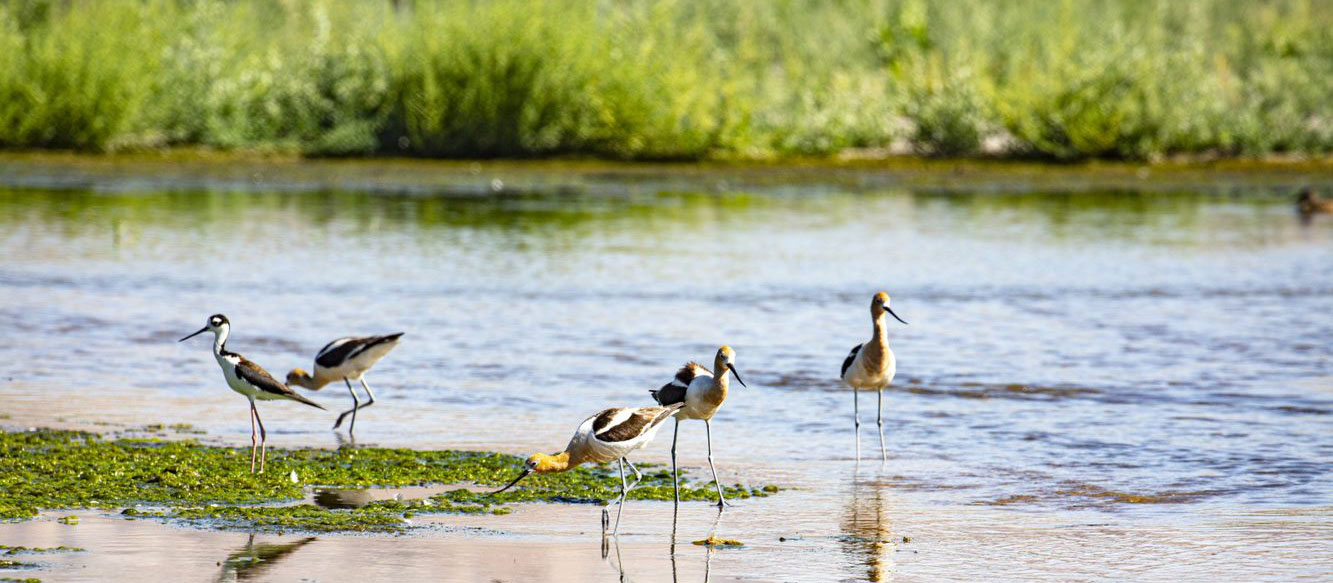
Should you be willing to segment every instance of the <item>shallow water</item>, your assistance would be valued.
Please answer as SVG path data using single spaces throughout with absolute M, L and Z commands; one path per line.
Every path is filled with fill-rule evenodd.
M 245 401 L 226 389 L 203 340 L 175 343 L 218 311 L 234 322 L 230 346 L 279 374 L 308 362 L 319 347 L 338 334 L 407 331 L 404 343 L 367 377 L 380 399 L 358 419 L 358 442 L 392 446 L 481 448 L 522 453 L 559 449 L 582 417 L 605 406 L 643 404 L 684 360 L 707 361 L 721 343 L 732 345 L 749 388 L 735 386 L 714 427 L 716 465 L 727 480 L 798 488 L 727 511 L 718 532 L 748 546 L 711 553 L 687 543 L 708 536 L 712 514 L 703 504 L 684 507 L 676 554 L 669 553 L 671 505 L 633 502 L 620 543 L 627 578 L 670 581 L 673 555 L 692 579 L 755 581 L 1001 579 L 1319 579 L 1333 569 L 1333 349 L 1333 216 L 1298 221 L 1285 190 L 1200 183 L 1195 190 L 1016 192 L 1007 189 L 911 190 L 807 182 L 732 189 L 722 177 L 702 176 L 696 188 L 641 180 L 492 192 L 463 188 L 401 192 L 343 190 L 135 187 L 131 181 L 79 190 L 0 190 L 0 373 L 10 427 L 59 424 L 123 430 L 150 423 L 191 423 L 213 440 L 244 444 L 249 432 Z M 523 570 L 564 556 L 566 580 L 618 580 L 619 571 L 599 554 L 596 509 L 575 505 L 523 508 L 508 517 L 444 517 L 439 528 L 401 539 L 258 535 L 261 544 L 298 544 L 264 580 L 339 580 L 350 569 L 411 579 L 524 580 L 543 572 Z M 0 527 L 0 544 L 87 546 L 91 552 L 44 559 L 61 580 L 104 576 L 124 551 L 96 533 L 181 542 L 174 580 L 212 577 L 248 537 L 93 516 L 77 527 L 42 521 Z M 890 327 L 899 375 L 884 399 L 890 461 L 878 463 L 873 395 L 862 395 L 862 464 L 852 462 L 851 397 L 835 379 L 845 351 L 869 335 L 868 299 L 883 288 L 908 324 Z M 262 405 L 272 446 L 337 446 L 331 416 L 288 403 Z M 702 424 L 688 423 L 680 435 L 682 460 L 699 479 L 706 473 Z M 332 385 L 313 396 L 335 411 L 351 404 L 345 390 Z M 665 461 L 668 433 L 637 457 Z

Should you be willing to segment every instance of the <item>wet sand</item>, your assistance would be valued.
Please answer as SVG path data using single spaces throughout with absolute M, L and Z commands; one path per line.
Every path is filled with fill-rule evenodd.
M 404 581 L 821 581 L 1087 581 L 1120 580 L 1176 582 L 1197 580 L 1322 581 L 1333 564 L 1333 506 L 1272 510 L 1199 505 L 1133 505 L 1047 512 L 1020 506 L 1012 508 L 940 503 L 938 487 L 904 487 L 903 478 L 918 462 L 894 458 L 890 462 L 834 460 L 781 469 L 740 462 L 725 466 L 729 475 L 753 473 L 794 488 L 769 498 L 745 500 L 722 513 L 704 503 L 687 503 L 676 513 L 670 503 L 633 501 L 625 508 L 620 536 L 608 540 L 605 558 L 602 549 L 597 505 L 527 504 L 506 515 L 433 515 L 411 519 L 419 527 L 403 535 L 323 535 L 229 532 L 196 529 L 103 511 L 47 512 L 34 521 L 0 524 L 0 544 L 83 547 L 88 552 L 41 555 L 23 559 L 42 566 L 30 574 L 54 581 L 182 580 L 335 581 L 388 578 Z M 85 406 L 43 408 L 38 394 L 17 394 L 15 413 L 0 426 L 17 431 L 16 418 L 38 425 L 243 445 L 242 439 L 148 431 L 103 421 L 79 421 Z M 336 437 L 323 429 L 288 429 L 273 437 L 287 446 L 313 446 Z M 742 548 L 709 548 L 691 543 L 713 536 L 744 542 Z M 211 408 L 195 405 L 180 421 L 206 427 Z M 462 435 L 473 435 L 483 424 L 461 420 L 450 425 Z M 637 458 L 652 462 L 666 462 L 659 446 Z M 701 473 L 703 460 L 687 454 L 682 462 Z M 56 517 L 79 515 L 78 525 L 60 524 Z M 403 489 L 407 498 L 431 489 Z M 152 576 L 143 580 L 143 565 L 153 565 Z M 374 492 L 374 498 L 393 498 L 393 492 Z
M 0 541 L 36 546 L 79 546 L 88 552 L 37 556 L 43 570 L 31 573 L 51 581 L 178 580 L 336 581 L 392 579 L 406 581 L 620 581 L 620 570 L 633 581 L 1034 581 L 1204 581 L 1326 581 L 1333 509 L 1310 509 L 1289 513 L 1211 514 L 1133 519 L 1093 512 L 1055 516 L 988 509 L 919 506 L 894 495 L 875 495 L 868 476 L 852 491 L 843 493 L 849 508 L 829 517 L 798 493 L 788 498 L 748 502 L 721 514 L 699 503 L 681 509 L 672 546 L 672 512 L 670 503 L 634 503 L 628 508 L 620 536 L 610 541 L 608 558 L 602 558 L 595 507 L 572 505 L 532 505 L 505 516 L 437 517 L 424 522 L 432 527 L 403 536 L 276 535 L 196 530 L 90 511 L 58 513 L 82 517 L 79 525 L 59 524 L 51 514 L 25 523 L 0 525 Z M 745 542 L 745 547 L 711 549 L 691 544 L 713 533 Z M 145 579 L 142 569 L 149 564 L 153 575 Z M 257 563 L 237 558 L 259 555 Z

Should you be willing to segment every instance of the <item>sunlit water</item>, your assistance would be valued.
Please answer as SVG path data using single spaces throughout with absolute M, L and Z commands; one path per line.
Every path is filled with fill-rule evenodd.
M 729 510 L 717 526 L 703 504 L 684 506 L 673 555 L 670 504 L 631 504 L 620 555 L 600 556 L 596 510 L 582 505 L 522 509 L 507 517 L 442 517 L 440 526 L 410 540 L 259 535 L 255 544 L 297 545 L 264 580 L 342 580 L 349 569 L 416 579 L 533 579 L 554 555 L 569 564 L 566 580 L 618 580 L 673 580 L 749 581 L 1004 579 L 1320 579 L 1333 568 L 1333 219 L 1298 220 L 1285 193 L 1126 192 L 1016 193 L 861 191 L 815 184 L 733 191 L 714 182 L 695 190 L 637 182 L 615 189 L 469 193 L 170 191 L 0 191 L 0 372 L 10 425 L 191 423 L 227 444 L 248 442 L 247 403 L 226 388 L 203 339 L 175 342 L 221 311 L 234 323 L 230 347 L 278 373 L 309 363 L 317 348 L 339 334 L 406 331 L 403 344 L 367 377 L 380 400 L 359 417 L 358 441 L 378 445 L 482 448 L 520 453 L 557 450 L 584 416 L 606 406 L 651 404 L 648 394 L 686 360 L 708 361 L 721 343 L 733 346 L 749 389 L 736 386 L 714 424 L 715 458 L 726 480 L 797 488 Z M 1 544 L 80 544 L 94 552 L 45 559 L 65 579 L 100 579 L 127 550 L 100 546 L 99 530 L 171 545 L 182 556 L 164 580 L 237 577 L 218 565 L 248 537 L 97 517 L 76 528 L 43 521 L 0 527 Z M 846 350 L 870 336 L 869 297 L 882 288 L 908 324 L 889 328 L 899 375 L 884 401 L 890 461 L 879 464 L 872 393 L 861 398 L 863 462 L 852 462 L 851 396 L 836 380 Z M 285 402 L 261 405 L 273 446 L 336 445 L 329 415 Z M 705 475 L 703 424 L 686 423 L 680 438 L 683 461 L 698 479 Z M 710 553 L 690 544 L 713 529 L 750 546 Z M 312 395 L 335 411 L 351 403 L 344 389 L 333 386 Z M 638 457 L 665 461 L 671 428 Z

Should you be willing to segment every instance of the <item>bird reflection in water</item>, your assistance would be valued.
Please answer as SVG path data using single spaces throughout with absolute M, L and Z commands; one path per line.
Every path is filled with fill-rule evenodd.
M 669 551 L 673 583 L 679 583 L 680 579 L 678 571 L 677 558 L 678 518 L 679 507 L 673 509 L 671 540 Z M 705 553 L 704 574 L 703 582 L 708 583 L 710 576 L 711 560 L 716 549 L 710 545 L 701 545 Z M 724 508 L 719 507 L 715 516 L 707 538 L 712 539 L 716 538 Z M 687 542 L 688 546 L 696 546 L 691 542 Z
M 625 583 L 629 581 L 624 566 L 619 545 L 618 535 L 614 534 L 605 534 L 601 540 L 601 554 L 603 559 L 608 561 L 609 564 L 617 571 L 620 583 Z M 612 548 L 614 548 L 614 558 L 610 557 Z
M 878 479 L 862 480 L 854 476 L 850 502 L 844 512 L 841 529 L 844 534 L 841 539 L 846 555 L 866 568 L 865 579 L 875 582 L 890 581 L 895 567 L 893 557 L 894 547 L 892 543 L 891 522 L 888 515 L 885 487 Z
M 336 449 L 340 450 L 351 449 L 355 449 L 357 445 L 354 435 L 345 437 L 339 432 L 334 432 L 335 437 Z
M 308 537 L 285 543 L 254 543 L 255 534 L 251 533 L 243 547 L 229 554 L 221 564 L 222 568 L 216 580 L 218 583 L 238 581 L 261 580 L 268 569 L 303 546 L 316 540 L 316 537 Z
M 370 491 L 366 489 L 347 489 L 315 489 L 313 500 L 318 506 L 330 509 L 355 509 L 365 507 L 374 500 Z

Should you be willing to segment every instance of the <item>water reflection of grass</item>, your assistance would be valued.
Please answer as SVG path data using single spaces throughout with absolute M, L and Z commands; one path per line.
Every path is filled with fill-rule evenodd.
M 77 190 L 0 189 L 0 224 L 34 221 L 75 230 L 118 222 L 189 228 L 243 216 L 298 214 L 302 223 L 319 227 L 341 220 L 367 229 L 384 224 L 422 227 L 466 227 L 534 232 L 563 232 L 592 223 L 622 223 L 639 230 L 740 220 L 757 211 L 785 211 L 847 216 L 868 197 L 909 196 L 917 207 L 943 206 L 954 218 L 986 220 L 1005 213 L 1041 218 L 1055 227 L 1094 214 L 1107 217 L 1171 216 L 1182 229 L 1191 227 L 1202 207 L 1224 200 L 1258 207 L 1272 204 L 1271 199 L 1253 198 L 1243 201 L 1198 191 L 1151 193 L 1132 191 L 1034 192 L 1019 194 L 964 192 L 938 193 L 895 190 L 856 194 L 818 189 L 806 196 L 787 197 L 737 192 L 722 194 L 697 191 L 659 191 L 618 196 L 537 190 L 484 196 L 391 194 L 344 191 L 316 192 L 277 192 L 175 191 L 140 193 L 108 193 Z
M 1173 490 L 1157 492 L 1130 492 L 1113 490 L 1091 483 L 1068 482 L 1050 491 L 1036 494 L 1014 494 L 995 499 L 978 502 L 978 504 L 992 506 L 1017 506 L 1053 504 L 1069 508 L 1097 508 L 1104 509 L 1123 504 L 1138 505 L 1191 503 L 1215 494 L 1210 491 L 1187 491 Z
M 273 223 L 275 229 L 293 215 L 296 221 L 286 228 L 317 229 L 336 223 L 350 224 L 354 231 L 374 231 L 388 225 L 395 228 L 500 230 L 535 236 L 575 236 L 594 225 L 620 224 L 648 234 L 677 228 L 680 223 L 696 225 L 727 221 L 732 216 L 774 204 L 768 197 L 737 193 L 724 195 L 695 192 L 670 192 L 614 197 L 568 193 L 530 192 L 488 196 L 383 194 L 344 191 L 291 193 L 273 192 L 242 193 L 210 191 L 200 192 L 104 193 L 82 190 L 70 191 L 0 189 L 0 224 L 40 223 L 71 233 L 144 224 L 183 230 L 201 230 L 215 224 L 239 221 Z
M 865 223 L 867 216 L 894 217 L 894 225 L 945 236 L 1080 239 L 1151 237 L 1154 242 L 1198 242 L 1196 235 L 1216 232 L 1229 238 L 1259 231 L 1267 209 L 1284 201 L 1287 186 L 1329 174 L 1327 166 L 1286 165 L 1254 167 L 1233 163 L 1216 175 L 1193 165 L 1153 170 L 1153 180 L 1143 181 L 1131 166 L 1108 164 L 1080 167 L 1055 167 L 1024 164 L 912 162 L 883 167 L 850 165 L 630 165 L 589 162 L 489 163 L 478 169 L 468 164 L 401 161 L 365 162 L 265 162 L 232 158 L 215 161 L 193 158 L 121 157 L 106 159 L 0 155 L 0 183 L 49 184 L 52 189 L 0 187 L 0 226 L 40 225 L 43 232 L 111 239 L 112 249 L 151 247 L 174 234 L 145 239 L 148 229 L 191 233 L 212 239 L 279 242 L 290 238 L 403 233 L 435 251 L 470 242 L 470 232 L 489 232 L 488 244 L 504 247 L 538 245 L 547 252 L 578 248 L 588 238 L 624 236 L 645 248 L 657 248 L 682 234 L 727 228 L 826 228 Z M 1254 209 L 1252 214 L 1220 216 L 1206 210 L 1220 203 Z

